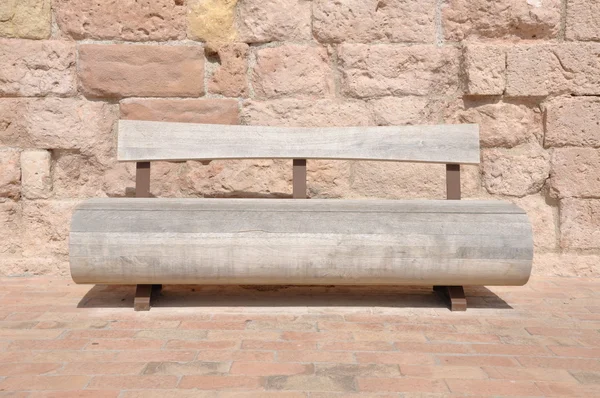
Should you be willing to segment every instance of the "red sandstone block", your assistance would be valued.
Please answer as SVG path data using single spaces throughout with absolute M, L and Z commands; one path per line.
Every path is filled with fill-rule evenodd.
M 245 321 L 216 322 L 212 321 L 185 321 L 181 323 L 179 328 L 182 329 L 222 330 L 243 330 L 247 327 Z
M 64 335 L 65 339 L 99 339 L 103 338 L 112 339 L 133 338 L 137 331 L 135 330 L 118 330 L 103 329 L 99 330 L 77 330 L 69 331 Z
M 196 355 L 195 351 L 164 350 L 163 350 L 136 350 L 132 351 L 126 351 L 118 352 L 114 360 L 117 361 L 190 361 L 194 359 Z
M 91 342 L 87 339 L 64 339 L 62 340 L 20 340 L 12 342 L 8 348 L 8 350 L 73 350 L 81 349 Z
M 466 342 L 475 343 L 499 343 L 500 339 L 497 335 L 491 334 L 479 334 L 457 333 L 435 333 L 426 332 L 426 338 L 430 341 Z
M 111 329 L 169 329 L 176 328 L 182 323 L 179 321 L 166 321 L 119 321 L 111 323 L 110 326 Z
M 480 367 L 460 366 L 428 366 L 400 365 L 400 371 L 403 376 L 418 377 L 437 380 L 442 379 L 488 379 L 488 374 L 483 371 Z
M 352 334 L 349 332 L 308 332 L 301 332 L 287 331 L 282 334 L 282 339 L 286 340 L 303 341 L 331 341 L 329 340 L 337 341 L 352 340 Z
M 319 322 L 318 324 L 319 330 L 325 330 L 348 331 L 382 331 L 385 327 L 383 323 L 367 323 L 345 322 Z
M 559 346 L 550 346 L 549 349 L 557 355 L 563 357 L 578 357 L 593 358 L 600 359 L 600 348 L 581 347 Z
M 408 352 L 441 353 L 439 354 L 448 353 L 468 353 L 472 352 L 469 345 L 463 344 L 454 344 L 432 343 L 404 343 L 396 342 L 395 345 L 399 351 Z
M 78 73 L 83 93 L 87 96 L 120 98 L 135 96 L 172 97 L 197 97 L 204 94 L 204 58 L 203 49 L 198 46 L 162 46 L 140 45 L 108 45 L 86 44 L 79 46 L 79 62 Z
M 73 390 L 71 391 L 57 391 L 53 392 L 43 391 L 32 392 L 31 394 L 26 397 L 31 398 L 118 398 L 120 391 L 116 390 Z
M 146 362 L 73 362 L 64 364 L 64 367 L 57 371 L 58 374 L 73 375 L 119 375 L 140 374 L 140 373 L 146 365 Z
M 131 99 L 125 100 L 120 103 L 121 118 L 131 120 L 142 120 L 199 123 L 224 124 L 239 124 L 239 110 L 238 101 L 234 99 L 211 99 Z M 186 321 L 207 321 L 211 317 L 208 315 L 196 315 L 190 319 L 186 314 Z M 237 316 L 228 319 L 223 319 L 222 322 L 233 321 L 239 321 L 241 317 Z M 213 317 L 213 321 L 220 321 L 219 319 Z
M 554 368 L 567 370 L 578 369 L 590 371 L 600 371 L 600 361 L 593 359 L 560 358 L 556 357 L 519 357 L 518 360 L 523 366 L 528 367 Z
M 9 376 L 37 375 L 55 371 L 64 365 L 61 363 L 10 363 L 8 364 L 0 364 L 0 375 L 4 377 Z
M 538 368 L 526 368 L 504 367 L 484 367 L 483 370 L 488 374 L 490 378 L 497 379 L 519 380 L 540 381 L 576 382 L 576 380 L 568 371 L 560 369 Z
M 228 350 L 200 350 L 197 355 L 197 360 L 210 361 L 259 361 L 257 362 L 273 361 L 275 356 L 274 352 L 264 351 L 236 350 L 234 351 Z
M 170 340 L 166 343 L 165 348 L 170 349 L 196 349 L 203 350 L 207 349 L 211 350 L 224 349 L 222 350 L 229 349 L 238 348 L 239 344 L 240 343 L 232 340 L 218 341 L 187 340 Z
M 230 372 L 233 376 L 235 374 L 251 376 L 291 375 L 298 374 L 309 374 L 314 372 L 314 368 L 313 365 L 308 365 L 292 363 L 279 363 L 257 362 L 234 362 L 231 367 Z
M 480 354 L 505 355 L 552 355 L 546 348 L 541 346 L 523 345 L 495 344 L 476 344 L 471 346 L 472 350 Z

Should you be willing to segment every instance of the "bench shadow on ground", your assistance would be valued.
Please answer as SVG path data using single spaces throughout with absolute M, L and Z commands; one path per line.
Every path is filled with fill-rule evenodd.
M 189 307 L 358 307 L 409 308 L 447 308 L 448 304 L 437 294 L 432 291 L 432 287 L 423 287 L 401 286 L 396 287 L 380 286 L 242 286 L 164 285 L 162 291 L 153 301 L 152 307 L 184 308 Z M 78 308 L 120 308 L 133 307 L 135 285 L 94 285 L 79 302 Z M 484 286 L 464 287 L 469 308 L 494 309 L 513 309 L 503 299 Z

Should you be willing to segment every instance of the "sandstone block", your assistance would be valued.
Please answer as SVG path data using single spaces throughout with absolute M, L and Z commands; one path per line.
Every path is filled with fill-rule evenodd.
M 600 267 L 597 266 L 600 262 L 600 256 L 591 254 L 589 255 L 577 253 L 535 253 L 532 272 L 534 275 L 551 276 L 580 277 L 589 277 L 596 278 L 600 277 Z
M 542 250 L 555 250 L 557 246 L 558 207 L 547 203 L 546 199 L 541 195 L 532 195 L 521 198 L 508 198 L 508 200 L 514 203 L 526 211 L 532 225 L 534 242 L 535 249 Z
M 215 48 L 209 45 L 205 49 L 208 59 L 217 58 L 216 69 L 212 71 L 208 85 L 208 92 L 218 94 L 228 97 L 248 97 L 248 85 L 247 78 L 249 46 L 244 43 L 236 43 L 231 44 L 219 45 Z
M 600 197 L 600 150 L 591 148 L 555 148 L 552 153 L 552 168 L 550 182 L 550 192 L 553 196 L 558 198 L 581 197 Z
M 562 248 L 567 249 L 600 249 L 600 199 L 577 199 L 569 198 L 560 201 L 560 208 L 561 236 L 560 243 Z
M 75 45 L 73 43 L 57 41 L 37 41 L 0 39 L 0 59 L 2 63 L 0 70 L 0 96 L 40 96 L 53 95 L 64 96 L 74 94 L 76 87 L 75 65 L 76 57 Z
M 444 101 L 415 96 L 410 96 L 406 97 L 386 97 L 374 99 L 368 102 L 373 111 L 374 119 L 376 125 L 396 125 L 419 124 L 429 124 L 437 122 L 445 105 Z
M 22 213 L 23 215 L 23 232 L 22 237 L 23 247 L 23 255 L 26 257 L 59 257 L 68 255 L 68 244 L 67 240 L 70 227 L 70 223 L 73 210 L 80 202 L 80 200 L 53 200 L 49 201 L 24 201 Z
M 121 118 L 123 119 L 198 123 L 221 124 L 239 124 L 239 113 L 237 100 L 231 99 L 189 99 L 185 100 L 163 99 L 127 99 L 120 102 Z
M 20 198 L 21 184 L 20 156 L 17 150 L 6 148 L 0 148 L 0 198 L 10 198 L 14 200 Z
M 0 258 L 8 258 L 21 255 L 22 242 L 21 241 L 21 228 L 22 224 L 21 215 L 21 207 L 20 203 L 11 201 L 0 202 L 0 224 L 3 228 L 0 228 Z
M 0 129 L 4 128 L 0 137 L 0 144 L 24 148 L 46 148 L 72 150 L 90 156 L 94 156 L 101 164 L 105 158 L 113 158 L 116 153 L 116 137 L 113 133 L 118 117 L 118 106 L 96 101 L 90 101 L 72 98 L 53 98 L 37 99 L 11 98 L 0 100 Z
M 569 0 L 567 8 L 566 27 L 566 36 L 568 40 L 583 41 L 600 41 L 600 3 L 596 0 Z
M 442 23 L 445 34 L 446 40 L 457 41 L 468 39 L 496 39 L 501 38 L 544 39 L 556 38 L 560 30 L 561 10 L 561 0 L 509 0 L 499 1 L 477 0 L 450 0 L 442 7 Z
M 46 39 L 50 37 L 51 31 L 51 0 L 3 0 L 0 4 L 0 37 L 20 38 L 29 39 Z
M 313 28 L 315 36 L 319 41 L 329 43 L 340 43 L 344 41 L 366 43 L 375 41 L 394 42 L 414 42 L 433 43 L 435 39 L 435 10 L 436 2 L 432 0 L 395 0 L 384 2 L 376 0 L 345 0 L 339 1 L 317 0 L 313 2 Z
M 600 95 L 600 43 L 582 43 L 574 44 L 569 44 L 530 46 L 515 46 L 508 51 L 507 60 L 507 85 L 506 94 L 510 96 L 545 96 L 564 93 L 580 95 Z
M 54 0 L 53 7 L 60 30 L 69 36 L 77 40 L 88 39 L 111 40 L 144 41 L 150 40 L 154 41 L 177 40 L 185 39 L 186 34 L 186 8 L 183 1 L 163 0 L 145 0 L 141 1 L 129 0 L 106 0 L 102 1 L 88 0 Z
M 28 199 L 41 199 L 49 197 L 52 189 L 51 170 L 51 155 L 49 151 L 45 150 L 28 150 L 21 153 L 22 191 L 24 197 Z
M 483 178 L 484 186 L 490 194 L 497 194 L 521 197 L 535 193 L 540 191 L 549 175 L 550 169 L 550 156 L 538 143 L 530 143 L 509 149 L 499 148 L 489 149 L 482 151 L 483 165 Z
M 332 70 L 329 66 L 327 52 L 323 47 L 287 44 L 281 46 L 264 48 L 256 51 L 256 65 L 253 70 L 251 79 L 253 87 L 257 97 L 268 98 L 275 98 L 285 96 L 308 97 L 319 97 L 330 96 L 333 92 L 334 86 Z
M 466 93 L 472 95 L 502 95 L 505 89 L 506 49 L 500 46 L 476 45 L 467 45 L 464 50 L 465 73 L 466 81 Z
M 84 94 L 90 97 L 109 97 L 118 98 L 135 96 L 178 97 L 196 97 L 204 94 L 204 61 L 203 48 L 196 46 L 161 46 L 139 45 L 105 45 L 87 44 L 79 46 L 79 76 Z
M 311 23 L 311 9 L 312 1 L 308 0 L 240 0 L 237 5 L 236 14 L 236 26 L 239 40 L 248 43 L 264 43 L 274 41 L 307 41 L 312 40 Z
M 244 102 L 242 112 L 242 124 L 257 125 L 284 126 L 315 127 L 338 126 L 363 126 L 372 124 L 369 111 L 365 103 L 360 101 L 339 101 L 330 99 L 312 100 L 282 99 L 281 100 L 261 101 L 250 100 Z
M 312 198 L 345 198 L 350 196 L 350 177 L 353 162 L 338 160 L 307 160 L 307 184 L 308 196 Z
M 449 109 L 450 113 L 446 119 L 456 123 L 475 123 L 480 125 L 480 141 L 482 147 L 499 147 L 510 148 L 530 142 L 541 142 L 544 136 L 541 111 L 537 105 L 524 102 L 500 102 L 496 100 L 484 99 L 464 99 L 457 109 Z
M 449 95 L 457 92 L 459 85 L 459 54 L 457 49 L 449 47 L 440 48 L 427 45 L 406 46 L 402 45 L 389 45 L 341 44 L 338 56 L 342 74 L 342 92 L 348 96 L 361 98 L 372 97 L 414 95 Z
M 546 126 L 545 145 L 548 147 L 579 146 L 600 147 L 600 99 L 596 97 L 577 97 L 573 98 L 557 98 L 549 102 L 545 105 L 546 115 Z
M 193 39 L 208 42 L 229 42 L 234 41 L 237 35 L 235 28 L 235 10 L 238 0 L 188 0 L 188 36 Z

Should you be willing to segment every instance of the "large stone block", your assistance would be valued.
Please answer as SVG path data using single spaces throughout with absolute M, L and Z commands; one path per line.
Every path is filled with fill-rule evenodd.
M 79 200 L 53 200 L 49 201 L 24 201 L 22 205 L 23 229 L 22 237 L 23 255 L 26 257 L 39 257 L 66 256 L 68 253 L 68 236 L 70 228 L 70 223 L 73 210 L 81 201 Z
M 42 96 L 51 95 L 64 96 L 74 94 L 76 90 L 76 52 L 74 43 L 58 41 L 40 41 L 0 39 L 0 96 Z
M 600 249 L 600 199 L 574 199 L 564 199 L 560 201 L 560 228 L 561 236 L 560 243 L 562 248 L 567 249 Z
M 470 95 L 502 95 L 505 89 L 506 53 L 506 48 L 502 46 L 482 45 L 466 45 L 463 53 L 466 83 L 465 83 L 466 93 Z
M 20 38 L 29 39 L 46 39 L 50 37 L 51 31 L 51 0 L 3 0 L 0 3 L 0 37 Z
M 568 43 L 570 44 L 516 46 L 508 50 L 507 61 L 507 84 L 506 95 L 511 96 L 547 96 L 551 94 L 557 94 L 596 95 L 600 94 L 600 43 Z
M 463 99 L 456 108 L 449 108 L 446 120 L 456 123 L 475 123 L 480 125 L 480 138 L 481 146 L 490 148 L 497 147 L 510 148 L 530 142 L 541 142 L 544 136 L 541 110 L 536 104 L 525 102 L 501 102 L 495 99 Z
M 561 12 L 561 0 L 505 0 L 501 1 L 487 0 L 448 0 L 442 8 L 442 25 L 447 40 L 456 41 L 467 39 L 497 39 L 510 38 L 533 39 L 549 39 L 556 38 L 560 32 Z
M 209 63 L 207 67 L 215 66 L 209 69 L 210 76 L 208 84 L 208 92 L 222 95 L 228 97 L 248 97 L 248 81 L 247 77 L 248 65 L 249 46 L 244 43 L 230 43 L 232 44 L 216 45 L 217 46 L 207 45 L 205 50 L 208 60 L 214 59 L 217 62 Z
M 79 76 L 83 93 L 90 97 L 109 97 L 118 98 L 136 96 L 175 97 L 197 97 L 204 94 L 204 58 L 203 49 L 198 46 L 164 46 L 142 45 L 106 45 L 87 44 L 79 46 Z
M 344 44 L 339 47 L 338 57 L 342 73 L 342 92 L 348 96 L 361 98 L 391 96 L 414 95 L 448 95 L 455 94 L 459 87 L 459 50 L 451 47 L 438 47 L 426 45 L 409 46 L 384 44 L 380 45 L 354 44 Z
M 239 124 L 239 116 L 238 101 L 233 99 L 187 99 L 183 100 L 173 99 L 127 99 L 120 102 L 121 119 L 179 122 L 216 124 Z
M 191 39 L 209 42 L 230 42 L 235 40 L 237 35 L 235 27 L 235 10 L 238 0 L 188 0 L 188 35 Z
M 557 148 L 552 151 L 552 166 L 550 182 L 550 193 L 555 197 L 561 198 L 578 197 L 582 197 L 595 198 L 600 197 L 600 149 L 586 148 Z
M 596 97 L 568 97 L 566 98 L 556 98 L 545 104 L 546 118 L 546 123 L 545 146 L 550 147 L 579 146 L 600 147 L 600 98 Z
M 101 1 L 91 0 L 54 0 L 53 7 L 60 30 L 69 36 L 77 40 L 88 39 L 137 41 L 148 41 L 180 40 L 186 38 L 186 7 L 183 0 L 105 0 Z
M 285 96 L 306 97 L 324 97 L 332 95 L 334 90 L 333 72 L 330 68 L 326 49 L 322 47 L 303 45 L 286 44 L 278 47 L 269 47 L 261 49 L 256 52 L 256 64 L 252 72 L 251 82 L 257 97 L 262 98 L 276 98 Z
M 395 0 L 383 2 L 376 0 L 344 0 L 340 1 L 317 0 L 313 1 L 313 30 L 317 39 L 322 42 L 340 43 L 344 41 L 366 43 L 377 41 L 390 42 L 414 42 L 433 43 L 435 39 L 435 0 Z
M 550 276 L 581 277 L 587 277 L 596 278 L 600 277 L 600 267 L 597 266 L 600 264 L 600 256 L 592 254 L 588 255 L 575 252 L 555 253 L 535 253 L 532 272 L 533 275 Z
M 274 41 L 312 41 L 311 22 L 311 11 L 312 1 L 308 0 L 238 0 L 236 12 L 236 25 L 239 40 L 248 43 L 264 43 Z
M 542 195 L 532 195 L 521 198 L 510 197 L 508 200 L 514 203 L 526 211 L 532 225 L 534 242 L 534 247 L 539 250 L 556 250 L 557 246 L 558 214 L 558 208 L 556 204 L 547 202 L 546 198 Z
M 0 130 L 0 144 L 24 148 L 45 148 L 73 150 L 89 156 L 94 156 L 100 161 L 105 158 L 116 156 L 116 137 L 114 130 L 118 116 L 118 106 L 102 102 L 71 98 L 56 98 L 34 99 L 10 98 L 12 99 L 0 99 Z
M 373 112 L 375 125 L 399 125 L 422 124 L 432 124 L 438 122 L 447 104 L 443 99 L 434 99 L 416 96 L 409 96 L 405 97 L 386 97 L 373 99 L 368 102 Z
M 587 40 L 600 41 L 600 3 L 596 0 L 568 0 L 566 23 L 566 38 L 570 40 L 585 41 Z
M 530 143 L 509 149 L 499 148 L 482 150 L 483 166 L 483 180 L 485 187 L 490 194 L 496 194 L 521 197 L 539 192 L 550 174 L 550 155 L 537 143 Z
M 10 198 L 14 200 L 20 198 L 21 186 L 20 153 L 14 149 L 0 147 L 0 200 L 3 198 Z M 0 129 L 2 124 L 0 115 Z
M 310 100 L 282 99 L 281 100 L 261 101 L 250 100 L 244 102 L 242 110 L 242 124 L 255 125 L 288 126 L 310 127 L 363 126 L 372 124 L 369 110 L 364 102 L 358 101 L 340 101 L 329 99 L 323 99 L 314 101 Z
M 0 228 L 0 258 L 8 258 L 22 255 L 21 254 L 22 247 L 21 234 L 22 229 L 21 208 L 21 204 L 18 202 L 9 201 L 5 202 L 0 202 L 0 224 L 3 228 Z
M 49 151 L 45 150 L 26 150 L 21 153 L 22 191 L 23 196 L 28 199 L 41 199 L 50 197 L 52 187 L 51 172 L 51 155 Z

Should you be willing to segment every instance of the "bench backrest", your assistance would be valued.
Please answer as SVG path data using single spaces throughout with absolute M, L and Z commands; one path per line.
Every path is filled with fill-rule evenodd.
M 241 159 L 277 158 L 284 159 L 332 159 L 398 161 L 455 164 L 476 164 L 480 163 L 479 128 L 477 124 L 366 127 L 320 128 L 278 127 L 200 124 L 146 121 L 120 120 L 118 136 L 118 160 L 144 162 L 160 160 L 182 161 L 188 160 Z

